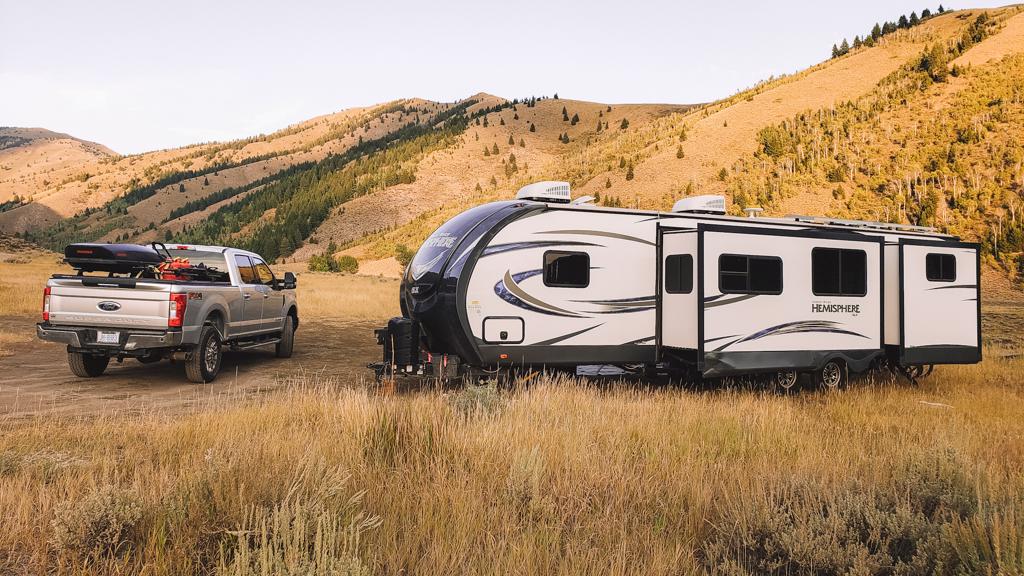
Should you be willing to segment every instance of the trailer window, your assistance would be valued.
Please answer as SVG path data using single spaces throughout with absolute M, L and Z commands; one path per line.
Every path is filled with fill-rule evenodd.
M 862 250 L 857 250 L 826 248 L 813 248 L 812 253 L 812 291 L 815 296 L 865 296 L 867 291 L 867 275 L 866 252 Z
M 771 294 L 776 295 L 782 293 L 782 260 L 778 257 L 723 254 L 719 258 L 719 288 L 722 293 L 755 294 Z
M 235 255 L 235 261 L 239 272 L 240 280 L 243 284 L 258 284 L 256 273 L 253 268 L 250 260 L 248 256 L 240 255 Z
M 665 276 L 665 292 L 672 294 L 687 294 L 692 292 L 693 286 L 693 257 L 688 254 L 675 254 L 666 257 L 664 270 Z
M 949 282 L 953 282 L 956 278 L 956 263 L 955 256 L 951 254 L 930 253 L 926 255 L 926 276 L 928 281 Z
M 561 287 L 582 288 L 589 286 L 589 273 L 590 267 L 589 254 L 582 252 L 571 252 L 549 251 L 544 253 L 544 285 L 552 287 Z

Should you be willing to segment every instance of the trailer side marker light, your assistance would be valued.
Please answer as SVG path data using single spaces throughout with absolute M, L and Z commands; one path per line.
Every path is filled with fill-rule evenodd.
M 499 355 L 500 360 L 501 359 L 504 360 L 508 359 L 508 354 L 504 353 L 503 353 Z

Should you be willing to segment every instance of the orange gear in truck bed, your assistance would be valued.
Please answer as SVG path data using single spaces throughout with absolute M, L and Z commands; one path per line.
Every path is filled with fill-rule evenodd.
M 188 258 L 175 257 L 162 263 L 157 267 L 157 271 L 161 279 L 166 280 L 187 280 L 187 277 L 176 273 L 176 270 L 183 269 L 190 269 L 191 265 Z

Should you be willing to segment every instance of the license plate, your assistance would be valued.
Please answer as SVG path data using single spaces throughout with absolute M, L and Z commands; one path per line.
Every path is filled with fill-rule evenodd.
M 97 331 L 97 343 L 106 344 L 119 344 L 119 332 L 115 332 Z

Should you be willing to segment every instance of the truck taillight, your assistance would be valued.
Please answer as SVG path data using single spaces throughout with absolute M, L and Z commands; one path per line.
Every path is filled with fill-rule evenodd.
M 47 286 L 44 288 L 43 305 L 42 314 L 42 318 L 44 322 L 48 322 L 50 318 L 50 306 L 51 288 Z
M 171 293 L 170 297 L 168 321 L 168 327 L 182 327 L 186 309 L 188 295 L 183 293 Z

